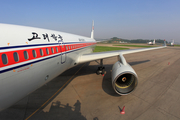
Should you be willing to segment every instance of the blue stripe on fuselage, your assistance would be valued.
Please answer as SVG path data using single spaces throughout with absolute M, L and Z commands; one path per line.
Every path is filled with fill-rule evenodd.
M 29 47 L 42 46 L 46 46 L 55 45 L 59 45 L 59 43 L 53 43 L 49 44 L 39 44 L 25 45 L 14 46 L 0 47 L 0 50 L 9 49 L 20 48 L 25 47 Z M 67 45 L 68 44 L 73 44 L 86 43 L 91 43 L 89 42 L 68 42 L 66 43 L 62 43 Z M 94 40 L 93 43 L 95 42 Z
M 29 63 L 26 63 L 22 65 L 17 66 L 9 68 L 0 71 L 0 75 L 2 73 L 4 73 L 14 69 L 18 69 L 18 68 L 24 67 L 24 66 L 31 65 L 31 64 L 38 63 L 38 62 L 45 61 L 46 60 L 60 56 L 62 53 L 59 53 L 60 54 L 54 55 L 55 56 L 47 57 L 47 58 L 43 58 L 44 59 L 36 60 L 37 61 L 29 62 Z M 62 54 L 66 54 L 67 53 L 67 54 L 73 52 L 83 49 L 91 46 L 83 47 L 83 48 L 79 48 L 74 50 L 71 50 L 71 51 L 67 51 Z M 91 45 L 92 46 L 92 45 Z

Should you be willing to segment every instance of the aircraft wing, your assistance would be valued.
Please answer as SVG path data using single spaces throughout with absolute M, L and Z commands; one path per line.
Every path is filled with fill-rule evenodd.
M 111 57 L 120 55 L 121 54 L 127 54 L 139 52 L 151 50 L 158 49 L 166 47 L 167 46 L 163 46 L 161 47 L 146 48 L 138 49 L 121 50 L 115 51 L 101 52 L 86 54 L 81 55 L 78 60 L 78 63 L 90 62 L 91 61 L 98 60 Z

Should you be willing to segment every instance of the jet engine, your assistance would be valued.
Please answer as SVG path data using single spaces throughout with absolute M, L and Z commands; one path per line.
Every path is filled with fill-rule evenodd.
M 117 57 L 119 57 L 119 61 L 114 64 L 112 70 L 112 84 L 113 88 L 117 94 L 118 93 L 120 95 L 126 95 L 133 91 L 136 88 L 138 81 L 137 75 L 133 68 L 128 64 L 122 54 L 121 54 Z

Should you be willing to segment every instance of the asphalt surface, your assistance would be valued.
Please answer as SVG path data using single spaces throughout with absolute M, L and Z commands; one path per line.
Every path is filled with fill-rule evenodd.
M 47 84 L 32 93 L 11 107 L 1 112 L 0 113 L 0 120 L 72 120 L 179 120 L 180 118 L 180 74 L 180 48 L 172 47 L 167 47 L 167 48 L 126 55 L 124 55 L 127 61 L 134 69 L 138 75 L 139 80 L 137 88 L 133 92 L 128 95 L 124 96 L 120 96 L 115 93 L 112 87 L 111 82 L 111 69 L 113 64 L 117 61 L 117 57 L 107 58 L 109 59 L 104 59 L 104 65 L 106 69 L 106 73 L 105 76 L 100 75 L 96 75 L 96 70 L 99 65 L 95 62 L 85 63 L 87 64 L 82 64 L 68 70 Z M 125 115 L 120 114 L 120 110 L 125 106 Z

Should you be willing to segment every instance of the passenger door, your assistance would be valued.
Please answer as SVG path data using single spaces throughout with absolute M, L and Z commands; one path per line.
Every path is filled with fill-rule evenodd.
M 61 52 L 61 64 L 64 64 L 66 61 L 66 47 L 63 41 L 61 40 L 59 40 L 58 43 L 59 43 L 59 47 Z

